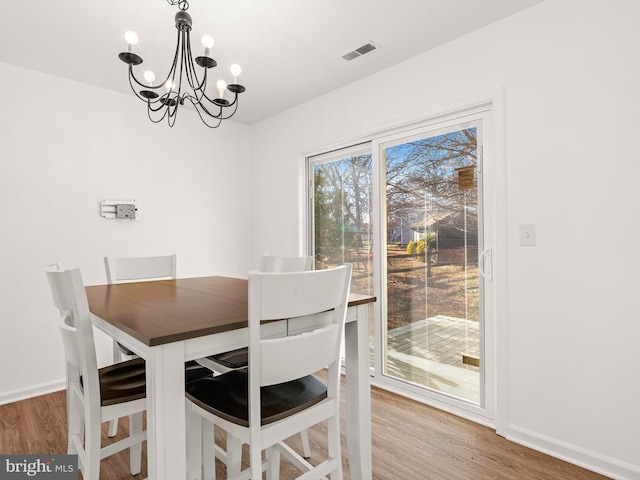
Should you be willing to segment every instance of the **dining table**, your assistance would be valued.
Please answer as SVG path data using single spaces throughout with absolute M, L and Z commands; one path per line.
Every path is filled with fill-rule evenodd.
M 248 343 L 248 279 L 220 276 L 201 277 L 89 286 L 85 287 L 93 325 L 146 360 L 147 402 L 147 462 L 148 478 L 158 480 L 185 480 L 194 469 L 187 466 L 187 419 L 184 390 L 185 377 L 184 362 L 245 347 Z M 372 479 L 369 338 L 369 322 L 376 297 L 369 295 L 350 293 L 344 335 L 344 357 L 347 442 L 348 463 L 352 480 Z M 296 330 L 295 318 L 262 324 L 261 335 L 285 335 Z

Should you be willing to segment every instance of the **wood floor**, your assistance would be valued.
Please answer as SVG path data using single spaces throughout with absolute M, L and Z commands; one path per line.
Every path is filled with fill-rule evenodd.
M 608 478 L 505 440 L 490 429 L 388 392 L 372 388 L 373 478 L 377 480 L 479 480 L 488 479 L 511 480 L 593 480 Z M 66 412 L 64 391 L 0 406 L 0 454 L 6 454 L 66 454 Z M 128 468 L 128 452 L 125 451 L 103 460 L 101 466 L 101 480 L 117 480 L 131 478 Z M 313 464 L 325 460 L 326 436 L 322 424 L 310 431 Z M 346 452 L 346 432 L 343 431 L 343 458 L 345 479 L 358 480 L 350 477 Z M 281 479 L 295 478 L 297 471 L 282 461 Z M 118 439 L 126 434 L 128 427 L 126 419 L 120 423 Z M 143 472 L 136 479 L 146 478 L 146 459 L 143 453 Z M 218 466 L 218 478 L 225 478 L 224 464 Z M 103 441 L 108 442 L 105 423 L 103 429 Z M 290 444 L 295 446 L 298 437 L 293 437 Z

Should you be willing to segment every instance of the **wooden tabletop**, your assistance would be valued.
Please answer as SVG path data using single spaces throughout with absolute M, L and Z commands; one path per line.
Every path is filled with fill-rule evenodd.
M 206 335 L 247 327 L 248 323 L 248 280 L 216 276 L 169 280 L 93 286 L 86 287 L 89 306 L 91 312 L 149 346 L 154 346 Z M 350 293 L 349 306 L 355 306 L 374 302 L 376 297 Z

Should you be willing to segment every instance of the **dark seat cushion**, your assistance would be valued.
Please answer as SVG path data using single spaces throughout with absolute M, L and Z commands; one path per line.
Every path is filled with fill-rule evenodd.
M 218 376 L 205 378 L 191 383 L 186 386 L 187 397 L 202 408 L 217 416 L 239 425 L 248 426 L 248 369 L 240 369 Z M 261 409 L 262 425 L 272 423 L 292 415 L 322 401 L 327 397 L 327 390 L 325 385 L 313 376 L 307 376 L 300 379 L 280 384 L 268 386 L 261 388 Z
M 243 348 L 207 357 L 207 358 L 220 364 L 228 368 L 233 369 L 243 368 L 247 367 L 248 363 L 248 348 Z
M 140 358 L 136 358 L 131 360 L 118 363 L 99 369 L 99 376 L 101 399 L 101 405 L 106 406 L 144 398 L 146 395 L 145 362 Z
M 212 371 L 207 368 L 202 366 L 195 361 L 190 361 L 185 363 L 185 383 L 188 384 L 206 377 L 213 375 Z
M 139 357 L 131 360 L 118 363 L 99 369 L 99 377 L 102 406 L 106 406 L 144 398 L 146 394 L 145 361 Z M 212 372 L 208 369 L 199 365 L 194 361 L 185 363 L 185 380 L 187 384 L 194 381 L 199 380 L 207 376 L 211 376 Z

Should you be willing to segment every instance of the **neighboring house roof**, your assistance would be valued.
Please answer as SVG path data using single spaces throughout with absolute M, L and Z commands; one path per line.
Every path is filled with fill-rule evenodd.
M 430 230 L 437 230 L 449 227 L 450 228 L 462 229 L 464 226 L 464 219 L 463 212 L 457 211 L 431 215 L 424 217 L 417 221 L 411 224 L 411 229 L 421 233 Z M 471 230 L 477 230 L 477 212 L 467 210 L 467 228 Z

